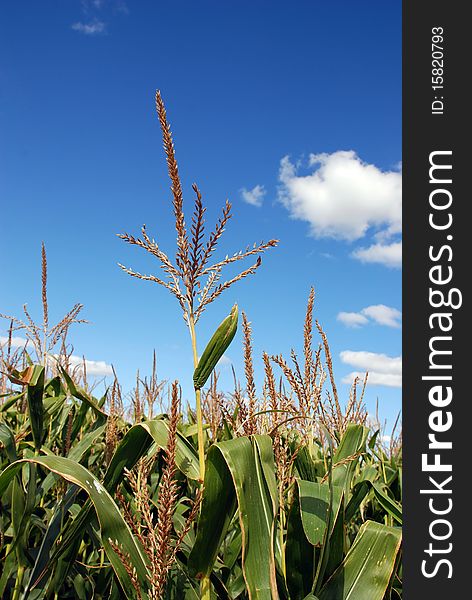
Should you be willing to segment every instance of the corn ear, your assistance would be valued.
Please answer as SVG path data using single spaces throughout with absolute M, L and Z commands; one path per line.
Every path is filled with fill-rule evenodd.
M 194 386 L 196 390 L 201 389 L 208 379 L 216 365 L 230 344 L 237 330 L 238 316 L 238 306 L 235 304 L 231 310 L 230 314 L 223 320 L 207 345 L 202 355 L 194 372 L 193 381 L 194 379 Z

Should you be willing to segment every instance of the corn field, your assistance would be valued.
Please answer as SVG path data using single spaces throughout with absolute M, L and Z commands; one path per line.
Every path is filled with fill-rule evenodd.
M 310 290 L 302 335 L 303 354 L 253 356 L 251 322 L 236 304 L 226 318 L 217 317 L 211 340 L 198 340 L 198 321 L 204 311 L 235 284 L 255 274 L 262 264 L 261 255 L 277 246 L 275 239 L 215 260 L 232 212 L 228 201 L 216 226 L 206 237 L 202 194 L 195 184 L 191 226 L 186 225 L 182 190 L 170 127 L 160 92 L 156 93 L 156 104 L 170 179 L 176 231 L 176 254 L 172 260 L 143 227 L 139 238 L 124 232 L 122 240 L 151 254 L 159 265 L 158 275 L 146 275 L 120 264 L 125 274 L 166 288 L 175 298 L 188 332 L 193 354 L 195 399 L 184 405 L 178 380 L 168 384 L 157 379 L 155 356 L 150 376 L 137 378 L 133 393 L 125 395 L 116 376 L 104 393 L 98 395 L 83 365 L 71 364 L 70 329 L 83 322 L 80 305 L 75 305 L 55 326 L 49 322 L 46 248 L 42 245 L 42 323 L 35 323 L 25 307 L 24 319 L 2 314 L 8 329 L 8 340 L 1 348 L 0 415 L 0 597 L 6 599 L 131 599 L 394 600 L 402 598 L 401 566 L 402 480 L 401 434 L 392 436 L 387 448 L 380 425 L 369 420 L 363 401 L 367 379 L 355 381 L 347 399 L 338 396 L 328 339 L 320 323 L 314 319 L 315 293 Z M 218 363 L 240 327 L 243 335 L 244 377 L 230 392 L 219 389 Z M 247 260 L 251 263 L 225 281 L 225 267 Z M 26 348 L 15 351 L 10 340 L 20 331 L 28 341 Z M 260 390 L 255 382 L 254 361 L 260 360 L 265 374 Z

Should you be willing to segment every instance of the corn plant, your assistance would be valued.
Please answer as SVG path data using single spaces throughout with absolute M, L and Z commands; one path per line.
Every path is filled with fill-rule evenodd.
M 231 216 L 231 204 L 227 200 L 221 217 L 205 243 L 204 237 L 206 209 L 203 205 L 201 192 L 196 184 L 192 185 L 195 196 L 190 235 L 186 227 L 183 200 L 183 194 L 170 126 L 167 119 L 166 110 L 160 92 L 156 91 L 156 108 L 162 132 L 169 176 L 171 181 L 171 190 L 177 240 L 177 245 L 174 264 L 169 257 L 148 234 L 144 225 L 141 230 L 142 238 L 136 238 L 126 233 L 119 236 L 128 243 L 142 248 L 158 259 L 165 276 L 161 278 L 151 275 L 145 275 L 119 264 L 124 271 L 133 277 L 154 282 L 164 287 L 174 295 L 178 302 L 191 337 L 194 365 L 195 370 L 198 366 L 198 356 L 196 330 L 195 326 L 204 310 L 225 291 L 235 283 L 254 273 L 261 265 L 260 254 L 277 245 L 278 240 L 272 240 L 235 253 L 211 264 L 212 259 Z M 199 455 L 201 476 L 204 476 L 203 426 L 201 410 L 201 387 L 195 386 L 199 447 Z M 220 283 L 222 272 L 226 266 L 252 256 L 257 256 L 256 262 L 230 279 Z
M 277 243 L 273 240 L 209 265 L 230 216 L 230 204 L 205 244 L 203 240 L 204 210 L 197 186 L 191 233 L 186 230 L 183 209 L 183 196 L 169 127 L 160 93 L 155 98 L 170 175 L 177 236 L 176 260 L 172 262 L 143 227 L 141 239 L 123 233 L 123 239 L 150 252 L 159 260 L 164 276 L 144 275 L 122 266 L 129 275 L 163 285 L 177 298 L 190 334 L 194 358 L 195 408 L 184 406 L 178 381 L 167 384 L 157 379 L 154 357 L 151 377 L 137 375 L 136 386 L 128 398 L 123 393 L 117 377 L 101 396 L 95 394 L 84 371 L 71 368 L 65 335 L 79 313 L 69 313 L 64 326 L 51 333 L 47 311 L 45 249 L 42 253 L 43 324 L 37 326 L 29 316 L 26 324 L 10 317 L 9 340 L 15 327 L 23 327 L 37 346 L 36 358 L 27 351 L 12 353 L 9 341 L 2 349 L 2 386 L 0 414 L 0 597 L 7 599 L 125 598 L 147 600 L 170 599 L 331 600 L 396 600 L 402 597 L 401 570 L 402 466 L 400 437 L 384 447 L 380 428 L 369 423 L 364 405 L 365 382 L 356 381 L 345 403 L 338 393 L 327 336 L 318 321 L 313 322 L 314 290 L 309 293 L 301 354 L 261 356 L 265 378 L 259 391 L 254 374 L 253 325 L 242 311 L 244 385 L 236 379 L 233 393 L 218 389 L 217 362 L 234 338 L 238 321 L 238 306 L 219 325 L 199 358 L 195 326 L 204 309 L 228 288 L 260 267 L 260 254 Z M 257 262 L 233 278 L 219 283 L 224 266 L 257 254 Z M 61 330 L 59 350 L 50 344 Z

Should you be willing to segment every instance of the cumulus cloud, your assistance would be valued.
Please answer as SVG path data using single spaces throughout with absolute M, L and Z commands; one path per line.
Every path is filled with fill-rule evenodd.
M 96 377 L 110 376 L 113 375 L 112 366 L 103 361 L 97 361 L 85 359 L 85 367 L 88 375 Z M 78 370 L 83 370 L 84 358 L 79 356 L 71 355 L 69 358 L 71 368 L 78 368 Z M 12 348 L 22 348 L 28 343 L 27 339 L 17 336 L 13 336 L 11 342 Z M 0 346 L 5 347 L 8 343 L 8 337 L 4 336 L 0 336 Z M 56 354 L 49 358 L 52 361 L 58 358 L 58 354 Z
M 263 199 L 266 193 L 264 186 L 258 184 L 250 190 L 243 188 L 240 190 L 243 200 L 247 203 L 253 206 L 258 207 L 262 207 Z
M 337 315 L 337 319 L 349 327 L 357 328 L 367 324 L 371 321 L 384 326 L 395 328 L 399 328 L 401 325 L 401 312 L 394 308 L 381 304 L 376 305 L 372 305 L 362 309 L 360 312 L 341 312 Z
M 389 244 L 377 243 L 365 248 L 359 248 L 352 252 L 351 256 L 365 263 L 377 263 L 392 268 L 400 268 L 402 264 L 402 242 L 394 242 Z
M 401 357 L 390 357 L 384 354 L 365 351 L 353 351 L 348 350 L 340 352 L 340 357 L 343 362 L 362 370 L 369 371 L 377 371 L 382 373 L 397 374 L 401 374 L 402 370 L 402 361 Z
M 106 29 L 106 25 L 104 22 L 97 19 L 93 19 L 93 20 L 87 23 L 77 22 L 72 25 L 73 30 L 86 35 L 92 36 L 101 34 L 105 33 Z
M 104 361 L 96 361 L 85 359 L 85 367 L 87 375 L 90 376 L 97 377 L 112 376 L 113 374 L 112 366 L 108 364 Z M 83 358 L 75 355 L 71 355 L 69 359 L 70 364 L 71 368 L 77 368 L 77 370 L 82 371 L 83 370 L 84 362 Z
M 217 364 L 218 366 L 223 367 L 228 367 L 232 365 L 232 360 L 225 354 L 223 354 L 219 360 Z
M 217 366 L 221 368 L 225 368 L 230 367 L 233 363 L 231 359 L 228 355 L 224 354 L 223 354 L 219 360 L 217 364 Z M 199 356 L 199 361 L 201 357 L 202 356 Z
M 362 351 L 353 351 L 347 350 L 340 353 L 340 357 L 343 362 L 359 370 L 350 373 L 343 378 L 343 383 L 352 383 L 356 377 L 364 378 L 365 372 L 369 373 L 368 380 L 368 384 L 373 385 L 381 385 L 391 387 L 401 387 L 402 383 L 402 361 L 401 357 L 391 357 L 384 354 Z
M 341 322 L 349 327 L 357 328 L 368 323 L 369 321 L 365 316 L 360 313 L 352 312 L 340 312 L 337 316 L 337 320 L 341 321 Z
M 280 198 L 292 217 L 309 222 L 311 234 L 318 238 L 327 237 L 349 241 L 362 239 L 372 227 L 390 237 L 401 232 L 401 174 L 396 171 L 383 171 L 374 165 L 363 162 L 354 151 L 338 151 L 331 154 L 326 153 L 309 155 L 309 167 L 313 168 L 312 172 L 306 175 L 298 174 L 299 165 L 292 163 L 287 155 L 280 162 L 279 179 L 282 185 L 279 194 Z
M 400 388 L 402 387 L 402 375 L 378 373 L 374 371 L 369 371 L 367 384 L 370 385 L 382 386 Z M 362 380 L 365 376 L 365 372 L 360 372 L 354 371 L 343 377 L 342 382 L 348 384 L 352 384 L 356 377 Z
M 374 305 L 362 309 L 361 313 L 379 324 L 394 328 L 399 328 L 402 314 L 399 310 L 382 304 Z
M 27 343 L 29 341 L 24 338 L 17 336 L 12 336 L 11 341 L 11 347 L 14 348 L 19 348 L 24 347 Z M 0 346 L 7 346 L 8 342 L 8 337 L 4 336 L 0 336 Z

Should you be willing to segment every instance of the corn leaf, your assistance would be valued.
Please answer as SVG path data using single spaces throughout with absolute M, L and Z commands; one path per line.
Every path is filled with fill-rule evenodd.
M 80 487 L 87 492 L 97 514 L 103 546 L 115 572 L 122 586 L 127 598 L 134 598 L 136 594 L 130 578 L 119 556 L 112 547 L 112 543 L 117 543 L 124 554 L 129 556 L 130 561 L 136 569 L 136 574 L 143 589 L 147 587 L 147 570 L 142 551 L 137 544 L 128 526 L 124 520 L 112 498 L 95 476 L 84 467 L 67 458 L 49 456 L 20 460 L 8 466 L 0 475 L 0 497 L 24 464 L 38 464 L 49 470 L 53 471 L 68 481 Z
M 176 445 L 176 456 L 175 458 L 177 466 L 182 473 L 191 479 L 195 480 L 199 480 L 199 466 L 197 453 L 185 436 L 178 431 Z M 133 427 L 142 427 L 150 435 L 157 446 L 161 449 L 166 449 L 169 432 L 168 421 L 161 418 L 143 422 Z
M 80 463 L 85 453 L 91 448 L 94 443 L 104 432 L 106 428 L 106 424 L 105 424 L 84 435 L 80 441 L 71 449 L 67 457 L 68 458 L 77 462 Z M 42 494 L 45 494 L 54 484 L 58 476 L 54 472 L 50 472 L 46 477 L 41 484 L 41 488 Z
M 9 461 L 12 462 L 16 461 L 18 457 L 17 455 L 16 446 L 14 435 L 10 428 L 4 423 L 0 421 L 0 442 L 4 448 Z
M 378 484 L 372 484 L 373 491 L 376 498 L 379 503 L 386 512 L 391 516 L 402 526 L 402 510 L 401 505 L 394 500 L 387 496 L 382 490 Z
M 333 457 L 333 471 L 332 476 L 334 485 L 343 487 L 347 496 L 349 492 L 354 471 L 360 455 L 365 451 L 366 442 L 369 432 L 368 428 L 358 424 L 350 424 L 344 433 Z
M 23 597 L 26 599 L 32 587 L 37 585 L 44 576 L 49 575 L 46 568 L 49 558 L 49 554 L 56 540 L 60 534 L 63 521 L 69 509 L 75 500 L 79 488 L 73 484 L 67 491 L 65 495 L 54 511 L 42 540 L 41 545 L 24 592 Z M 57 477 L 55 473 L 50 472 L 47 477 L 52 476 Z
M 330 496 L 330 492 L 328 483 L 316 483 L 308 481 L 297 480 L 297 484 L 299 492 L 301 518 L 305 535 L 310 544 L 316 547 L 321 547 L 325 534 L 328 518 L 328 512 Z M 342 490 L 339 486 L 333 486 L 333 500 L 331 510 L 331 522 L 330 535 L 332 530 L 341 506 Z
M 86 391 L 76 385 L 74 382 L 64 369 L 59 365 L 57 365 L 66 383 L 71 395 L 85 403 L 89 407 L 93 410 L 97 417 L 102 418 L 107 416 L 105 412 L 99 407 L 95 399 L 90 396 Z
M 105 474 L 103 484 L 108 493 L 113 494 L 117 487 L 123 479 L 125 469 L 132 469 L 137 462 L 150 448 L 153 442 L 161 449 L 166 448 L 168 435 L 168 424 L 161 418 L 137 424 L 130 428 L 117 447 Z M 55 561 L 73 545 L 77 548 L 77 541 L 82 539 L 85 527 L 90 521 L 90 503 L 86 502 L 79 514 L 64 533 L 61 544 L 54 552 L 50 560 Z M 185 437 L 178 432 L 176 448 L 176 463 L 179 469 L 190 478 L 199 479 L 199 468 L 197 455 Z
M 40 365 L 35 365 L 32 369 L 31 379 L 28 381 L 27 388 L 27 397 L 28 409 L 31 427 L 35 448 L 36 450 L 40 450 L 42 444 L 43 432 L 43 403 L 44 381 L 44 367 Z
M 208 343 L 202 355 L 194 372 L 193 380 L 195 389 L 201 389 L 204 385 L 213 371 L 218 362 L 230 344 L 236 333 L 238 320 L 238 308 L 235 304 L 231 310 L 230 314 L 223 320 Z
M 346 509 L 346 521 L 349 521 L 355 514 L 361 503 L 372 490 L 375 497 L 381 506 L 389 515 L 393 517 L 398 524 L 402 525 L 402 509 L 400 504 L 388 496 L 377 483 L 373 483 L 369 480 L 365 480 L 359 482 L 354 486 L 352 496 Z
M 401 530 L 370 521 L 366 521 L 361 527 L 353 544 L 342 563 L 323 587 L 319 595 L 319 600 L 383 600 L 386 591 L 393 572 L 401 544 Z
M 275 574 L 274 543 L 274 524 L 276 505 L 272 494 L 275 483 L 273 459 L 270 437 L 266 436 L 255 436 L 251 438 L 242 437 L 212 445 L 208 453 L 202 508 L 198 524 L 196 541 L 189 558 L 189 567 L 190 573 L 198 576 L 210 574 L 221 544 L 237 505 L 242 537 L 242 560 L 243 572 L 249 599 L 266 600 L 278 598 Z M 270 477 L 266 479 L 270 461 L 272 461 Z
M 303 527 L 300 508 L 299 489 L 296 485 L 294 491 L 294 497 L 289 512 L 287 523 L 286 554 L 285 553 L 286 565 L 286 580 L 290 596 L 290 600 L 300 600 L 305 598 L 307 593 L 311 590 L 314 576 L 314 547 L 308 540 Z

